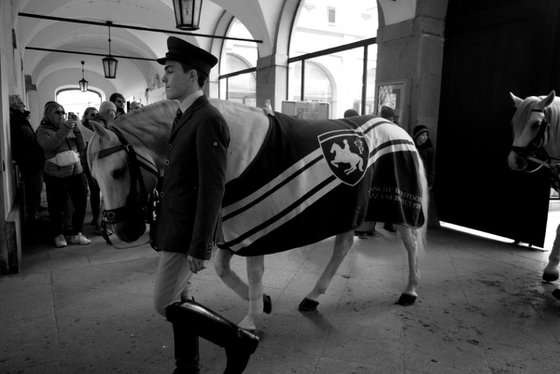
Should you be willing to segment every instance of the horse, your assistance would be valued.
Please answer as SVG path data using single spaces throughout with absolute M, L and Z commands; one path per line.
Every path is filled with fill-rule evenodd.
M 330 152 L 335 153 L 335 157 L 330 163 L 336 167 L 341 163 L 349 164 L 351 166 L 344 171 L 347 175 L 353 172 L 357 168 L 361 171 L 363 171 L 363 159 L 358 155 L 351 152 L 348 147 L 348 142 L 345 138 L 344 142 L 345 146 L 343 149 L 337 142 L 332 144 Z
M 560 186 L 558 178 L 560 163 L 560 98 L 556 97 L 554 89 L 546 96 L 532 96 L 522 99 L 510 93 L 516 110 L 512 118 L 513 136 L 513 142 L 511 150 L 508 156 L 508 165 L 513 170 L 527 172 L 532 172 L 544 166 L 550 170 L 553 187 L 558 190 Z M 547 282 L 553 282 L 559 278 L 560 250 L 560 224 L 556 231 L 556 237 L 548 259 L 548 263 L 544 269 L 542 279 Z M 537 164 L 536 168 L 530 168 Z
M 408 256 L 409 274 L 408 283 L 397 302 L 402 305 L 411 305 L 416 301 L 419 278 L 416 252 L 424 244 L 428 189 L 422 162 L 411 138 L 403 129 L 385 119 L 369 116 L 327 121 L 294 119 L 277 112 L 216 99 L 208 99 L 225 118 L 230 132 L 225 193 L 222 205 L 222 242 L 218 244 L 214 262 L 215 270 L 224 283 L 249 304 L 248 312 L 238 326 L 255 331 L 257 320 L 268 307 L 263 291 L 264 255 L 293 249 L 335 236 L 333 252 L 329 262 L 314 286 L 297 307 L 301 312 L 317 310 L 319 296 L 325 292 L 354 241 L 353 231 L 364 219 L 368 204 L 375 194 L 381 214 L 392 206 L 392 215 L 379 217 L 379 221 L 394 220 Z M 169 138 L 178 102 L 163 100 L 118 117 L 106 128 L 97 123 L 92 123 L 95 131 L 87 151 L 87 161 L 104 197 L 103 223 L 111 224 L 116 237 L 126 242 L 137 240 L 146 230 L 146 209 L 149 220 L 152 191 L 158 182 L 157 176 L 165 162 Z M 342 173 L 328 161 L 328 146 L 342 139 L 348 140 L 353 153 L 360 154 L 367 168 L 349 175 Z M 229 267 L 233 254 L 246 256 L 248 285 Z M 371 197 L 370 191 L 374 177 L 383 183 Z M 318 229 L 312 229 L 312 222 L 318 223 Z

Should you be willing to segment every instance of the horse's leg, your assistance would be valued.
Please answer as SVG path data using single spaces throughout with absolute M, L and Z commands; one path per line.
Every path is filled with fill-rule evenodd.
M 214 260 L 214 267 L 217 274 L 225 284 L 244 300 L 249 300 L 249 293 L 248 286 L 230 267 L 231 259 L 234 253 L 226 249 L 218 249 L 216 256 Z
M 397 225 L 396 228 L 400 235 L 400 236 L 408 255 L 409 277 L 407 287 L 401 295 L 397 303 L 401 305 L 411 305 L 416 301 L 417 297 L 416 287 L 418 286 L 419 279 L 419 275 L 417 261 L 417 239 L 416 230 L 405 226 Z
M 250 300 L 249 293 L 249 286 L 230 268 L 230 264 L 233 254 L 230 250 L 224 249 L 218 249 L 214 262 L 214 267 L 217 274 L 225 284 L 244 300 L 248 301 Z M 272 305 L 270 296 L 263 294 L 263 311 L 268 314 L 271 313 Z
M 547 265 L 544 270 L 542 278 L 545 281 L 549 282 L 556 281 L 559 277 L 559 272 L 557 268 L 560 262 L 560 224 L 556 230 L 556 235 L 549 258 L 549 261 Z
M 332 279 L 336 273 L 347 253 L 354 243 L 353 231 L 350 231 L 340 234 L 335 237 L 335 242 L 332 255 L 330 260 L 314 287 L 311 291 L 298 306 L 299 311 L 315 311 L 319 303 L 318 299 L 320 295 L 325 293 Z
M 264 307 L 263 298 L 263 288 L 262 279 L 264 271 L 264 256 L 259 256 L 247 257 L 247 275 L 249 283 L 248 292 L 249 305 L 248 312 L 244 319 L 239 323 L 239 327 L 251 330 L 256 330 L 256 319 L 263 314 L 262 313 Z

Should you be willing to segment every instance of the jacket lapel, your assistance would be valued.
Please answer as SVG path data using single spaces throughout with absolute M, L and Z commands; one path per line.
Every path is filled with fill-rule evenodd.
M 170 141 L 171 143 L 178 132 L 186 123 L 192 116 L 194 112 L 200 108 L 208 103 L 208 98 L 204 95 L 196 99 L 192 105 L 187 109 L 177 124 L 172 128 L 170 136 Z

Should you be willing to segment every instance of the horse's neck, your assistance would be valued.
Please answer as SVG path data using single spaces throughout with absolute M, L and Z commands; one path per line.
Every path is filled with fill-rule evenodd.
M 160 123 L 156 125 L 137 127 L 130 123 L 122 123 L 118 127 L 128 141 L 134 148 L 137 153 L 153 162 L 158 169 L 163 167 L 167 152 L 167 147 L 169 139 L 171 128 L 169 124 Z
M 226 180 L 229 181 L 238 177 L 254 159 L 260 150 L 263 144 L 269 129 L 269 119 L 261 108 L 251 107 L 217 99 L 210 99 L 210 103 L 217 108 L 219 112 L 223 115 L 228 125 L 230 133 L 230 143 L 228 153 L 228 162 Z

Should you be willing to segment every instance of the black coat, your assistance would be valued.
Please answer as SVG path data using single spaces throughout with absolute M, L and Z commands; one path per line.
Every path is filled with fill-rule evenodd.
M 229 131 L 226 121 L 216 108 L 211 105 L 206 97 L 202 95 L 186 111 L 179 122 L 172 129 L 169 142 L 167 159 L 165 163 L 160 206 L 155 237 L 155 246 L 162 251 L 185 253 L 200 259 L 209 259 L 213 245 L 216 240 L 218 228 L 221 221 L 222 198 L 224 193 L 229 139 Z
M 431 188 L 433 185 L 435 177 L 435 152 L 432 144 L 430 138 L 422 146 L 416 146 L 422 159 L 424 164 L 428 186 Z
M 37 171 L 42 170 L 45 160 L 43 150 L 37 141 L 36 134 L 28 120 L 26 118 L 25 114 L 16 110 L 10 109 L 10 126 L 11 136 L 12 158 L 20 167 L 22 173 Z

